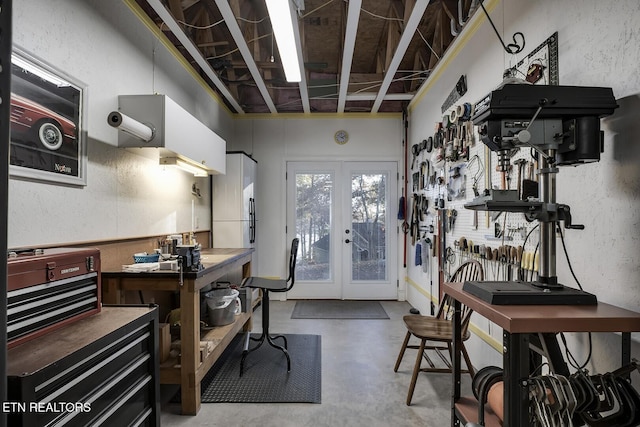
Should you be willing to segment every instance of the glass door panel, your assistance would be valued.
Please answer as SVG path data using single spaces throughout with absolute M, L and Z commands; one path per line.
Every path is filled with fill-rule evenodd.
M 296 189 L 296 220 L 295 233 L 300 239 L 300 250 L 297 262 L 296 276 L 298 281 L 328 281 L 333 277 L 331 262 L 332 254 L 331 239 L 332 217 L 331 213 L 334 183 L 334 176 L 330 173 L 313 172 L 307 173 L 295 173 Z
M 351 262 L 351 281 L 374 281 L 387 280 L 386 245 L 386 184 L 388 180 L 388 175 L 381 173 L 359 173 L 351 175 L 351 207 L 352 211 L 351 232 Z
M 296 271 L 296 284 L 287 297 L 294 298 L 361 299 L 397 299 L 397 230 L 392 213 L 392 201 L 396 200 L 397 186 L 397 164 L 393 162 L 287 162 L 287 240 L 291 240 L 295 234 L 300 240 Z
M 292 298 L 318 298 L 337 299 L 341 297 L 340 286 L 336 278 L 341 276 L 341 265 L 336 262 L 338 258 L 337 250 L 341 249 L 332 236 L 338 236 L 335 211 L 338 201 L 336 197 L 336 188 L 340 175 L 340 163 L 332 162 L 309 163 L 305 162 L 287 162 L 287 220 L 288 240 L 298 236 L 300 242 L 296 268 L 296 280 L 294 288 L 287 295 Z
M 397 299 L 397 233 L 392 216 L 392 200 L 396 200 L 397 188 L 397 164 L 393 162 L 344 162 L 342 174 L 350 180 L 345 184 L 349 190 L 345 196 L 344 223 L 349 225 L 344 229 L 345 242 L 350 256 L 343 257 L 343 270 L 346 274 L 343 280 L 343 299 Z

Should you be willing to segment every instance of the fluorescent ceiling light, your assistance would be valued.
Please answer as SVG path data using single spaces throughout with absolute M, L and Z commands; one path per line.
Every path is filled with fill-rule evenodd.
M 29 62 L 14 54 L 12 54 L 11 60 L 13 64 L 17 65 L 24 70 L 33 74 L 59 87 L 67 87 L 71 85 L 66 81 L 52 73 L 37 66 L 32 64 Z
M 301 82 L 301 77 L 300 68 L 294 35 L 292 16 L 290 6 L 290 0 L 266 0 L 266 4 L 271 22 L 272 26 L 272 30 L 275 36 L 286 78 L 288 82 Z
M 208 176 L 207 170 L 200 166 L 186 161 L 182 159 L 175 157 L 161 157 L 159 161 L 160 165 L 169 166 L 174 166 L 192 174 L 197 177 L 204 177 Z

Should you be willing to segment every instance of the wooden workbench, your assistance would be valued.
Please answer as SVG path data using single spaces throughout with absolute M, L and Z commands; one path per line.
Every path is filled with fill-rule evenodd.
M 443 291 L 455 299 L 453 358 L 453 384 L 451 426 L 458 426 L 467 422 L 476 422 L 478 417 L 477 401 L 472 397 L 460 397 L 461 342 L 460 305 L 464 304 L 503 329 L 504 409 L 504 427 L 528 425 L 528 396 L 525 388 L 521 386 L 521 381 L 529 376 L 529 341 L 532 334 L 550 334 L 562 332 L 621 332 L 621 365 L 627 365 L 630 361 L 631 332 L 640 332 L 640 313 L 635 312 L 601 302 L 596 305 L 492 305 L 462 290 L 463 283 L 444 283 Z M 500 426 L 498 419 L 491 414 L 485 418 L 485 426 Z
M 141 273 L 118 272 L 102 272 L 103 300 L 104 304 L 120 304 L 123 300 L 123 292 L 128 291 L 164 291 L 179 292 L 180 298 L 181 340 L 181 352 L 180 365 L 176 366 L 176 360 L 170 360 L 160 366 L 160 382 L 167 384 L 181 384 L 182 413 L 186 415 L 196 415 L 201 405 L 200 384 L 202 379 L 236 334 L 241 330 L 250 330 L 251 310 L 237 315 L 234 323 L 209 330 L 201 336 L 200 325 L 200 289 L 227 274 L 241 269 L 243 278 L 251 275 L 251 260 L 254 249 L 250 248 L 241 249 L 206 249 L 201 251 L 201 259 L 204 269 L 197 272 L 185 272 L 157 271 Z M 213 341 L 214 348 L 201 364 L 200 360 L 200 341 Z

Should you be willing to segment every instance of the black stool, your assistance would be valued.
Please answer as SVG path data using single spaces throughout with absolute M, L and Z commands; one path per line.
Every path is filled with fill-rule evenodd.
M 290 372 L 291 363 L 289 354 L 287 350 L 287 340 L 283 335 L 269 336 L 269 292 L 287 292 L 293 287 L 295 280 L 295 269 L 299 240 L 297 237 L 292 240 L 289 262 L 289 276 L 286 280 L 278 279 L 269 279 L 257 277 L 253 277 L 247 278 L 242 285 L 251 288 L 258 288 L 262 290 L 262 332 L 260 338 L 251 338 L 248 332 L 240 364 L 240 377 L 243 374 L 244 362 L 248 354 L 261 346 L 265 340 L 273 347 L 282 351 L 285 355 L 287 359 L 287 372 Z M 283 338 L 284 346 L 277 345 L 273 340 L 279 338 Z M 259 342 L 253 348 L 249 348 L 249 341 L 251 340 Z

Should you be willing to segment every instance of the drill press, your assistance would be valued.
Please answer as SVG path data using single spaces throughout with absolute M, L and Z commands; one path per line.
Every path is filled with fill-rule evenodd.
M 583 225 L 572 224 L 570 206 L 556 202 L 556 176 L 559 171 L 558 166 L 582 164 L 599 161 L 603 146 L 603 133 L 600 129 L 600 118 L 611 115 L 618 106 L 611 88 L 514 84 L 506 84 L 489 94 L 476 104 L 472 120 L 478 127 L 482 142 L 497 153 L 499 167 L 505 171 L 509 169 L 511 154 L 520 147 L 529 147 L 535 151 L 539 160 L 538 177 L 538 199 L 521 200 L 517 190 L 490 190 L 485 194 L 464 205 L 466 209 L 492 211 L 524 213 L 529 220 L 539 220 L 540 246 L 538 281 L 532 282 L 516 281 L 508 282 L 465 282 L 464 290 L 492 304 L 598 304 L 595 295 L 558 284 L 556 272 L 556 241 L 555 230 L 558 222 L 563 220 L 565 229 L 584 229 Z

